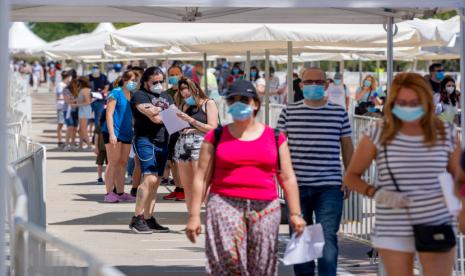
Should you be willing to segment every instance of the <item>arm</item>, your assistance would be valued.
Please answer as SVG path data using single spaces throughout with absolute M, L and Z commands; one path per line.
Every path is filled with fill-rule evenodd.
M 360 101 L 363 97 L 368 91 L 364 88 L 365 89 L 361 89 L 356 92 L 355 99 L 358 101 Z
M 113 116 L 116 105 L 117 102 L 115 98 L 111 97 L 109 98 L 108 98 L 106 114 L 106 118 L 107 126 L 110 137 L 110 142 L 112 145 L 116 145 L 117 141 L 114 131 L 114 125 Z
M 213 145 L 207 142 L 203 142 L 200 152 L 200 156 L 199 160 L 198 167 L 195 173 L 192 186 L 190 208 L 188 208 L 189 212 L 189 216 L 188 221 L 186 228 L 186 234 L 191 242 L 195 243 L 197 237 L 201 231 L 201 222 L 200 218 L 201 204 L 205 193 L 208 187 L 211 176 L 213 172 L 214 160 L 214 152 L 215 150 Z
M 371 164 L 374 159 L 375 159 L 377 150 L 375 146 L 365 134 L 361 139 L 359 144 L 355 152 L 352 157 L 351 161 L 346 171 L 346 174 L 343 181 L 345 185 L 351 189 L 369 197 L 373 197 L 376 190 L 373 186 L 369 185 L 366 181 L 362 180 L 362 175 Z
M 460 164 L 461 148 L 461 144 L 458 135 L 456 135 L 455 139 L 456 143 L 455 148 L 450 157 L 448 163 L 447 170 L 453 177 L 457 176 L 459 171 L 460 171 Z
M 110 87 L 109 84 L 106 84 L 101 92 L 101 93 L 106 94 L 108 93 Z
M 302 213 L 301 212 L 299 194 L 296 177 L 292 167 L 292 163 L 290 155 L 289 148 L 287 142 L 284 142 L 279 148 L 279 155 L 281 168 L 281 172 L 279 175 L 279 181 L 280 185 L 284 192 L 285 199 L 289 209 L 290 219 L 290 223 L 294 231 L 300 234 L 303 232 L 305 225 L 305 221 L 298 215 Z
M 352 138 L 349 136 L 345 136 L 347 137 L 341 137 L 342 156 L 344 165 L 345 168 L 347 169 L 350 163 L 350 161 L 352 157 L 354 149 L 352 141 Z
M 151 121 L 155 123 L 160 124 L 162 123 L 162 121 L 159 115 L 160 111 L 161 113 L 161 108 L 153 106 L 152 104 L 147 103 L 143 103 L 141 104 L 137 104 L 136 107 L 141 113 L 148 117 Z

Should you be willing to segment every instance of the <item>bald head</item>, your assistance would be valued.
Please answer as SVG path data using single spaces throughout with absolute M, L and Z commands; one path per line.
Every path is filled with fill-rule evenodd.
M 319 68 L 306 68 L 302 74 L 302 81 L 305 81 L 303 82 L 310 80 L 315 81 L 319 80 L 323 81 L 326 80 L 325 72 Z

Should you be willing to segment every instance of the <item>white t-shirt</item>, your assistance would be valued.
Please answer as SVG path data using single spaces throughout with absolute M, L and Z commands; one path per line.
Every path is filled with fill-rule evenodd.
M 273 91 L 274 91 L 280 88 L 280 82 L 278 77 L 274 76 L 270 81 L 270 92 Z M 270 96 L 270 103 L 282 104 L 283 102 L 283 95 L 272 95 L 274 96 Z
M 66 86 L 67 86 L 65 83 L 61 82 L 56 86 L 55 90 L 56 94 L 56 109 L 59 110 L 63 110 L 65 106 L 65 101 L 63 97 L 63 91 Z
M 337 85 L 333 84 L 330 84 L 325 92 L 325 94 L 327 97 L 329 102 L 339 105 L 346 109 L 346 100 L 349 96 L 347 89 L 344 85 L 344 84 Z

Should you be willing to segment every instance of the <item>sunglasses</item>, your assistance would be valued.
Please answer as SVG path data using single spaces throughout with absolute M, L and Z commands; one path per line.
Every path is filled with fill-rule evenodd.
M 230 105 L 238 101 L 243 103 L 245 104 L 249 104 L 251 98 L 246 96 L 242 96 L 239 98 L 237 98 L 233 96 L 234 97 L 228 97 L 226 100 L 227 104 Z
M 443 69 L 439 69 L 439 70 L 434 71 L 436 72 L 445 72 L 445 70 Z
M 152 82 L 152 85 L 163 84 L 164 82 L 164 80 L 159 80 L 161 81 L 156 81 Z
M 324 85 L 325 83 L 325 81 L 323 80 L 304 80 L 302 83 L 305 85 Z

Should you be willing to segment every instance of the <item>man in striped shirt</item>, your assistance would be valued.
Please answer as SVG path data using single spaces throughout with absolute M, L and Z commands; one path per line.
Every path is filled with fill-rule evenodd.
M 325 244 L 322 258 L 318 259 L 318 275 L 336 276 L 338 251 L 337 238 L 337 232 L 339 228 L 342 213 L 343 199 L 348 196 L 348 192 L 342 182 L 342 173 L 340 156 L 342 151 L 343 163 L 346 168 L 349 164 L 353 151 L 353 146 L 351 138 L 351 129 L 347 112 L 341 106 L 326 102 L 324 95 L 325 73 L 319 68 L 310 68 L 303 71 L 301 86 L 304 96 L 304 100 L 288 105 L 282 112 L 278 121 L 278 128 L 287 135 L 294 170 L 298 180 L 302 214 L 308 224 L 313 223 L 313 213 L 315 213 L 316 222 L 322 224 L 325 240 Z M 294 265 L 295 275 L 315 275 L 315 262 Z

